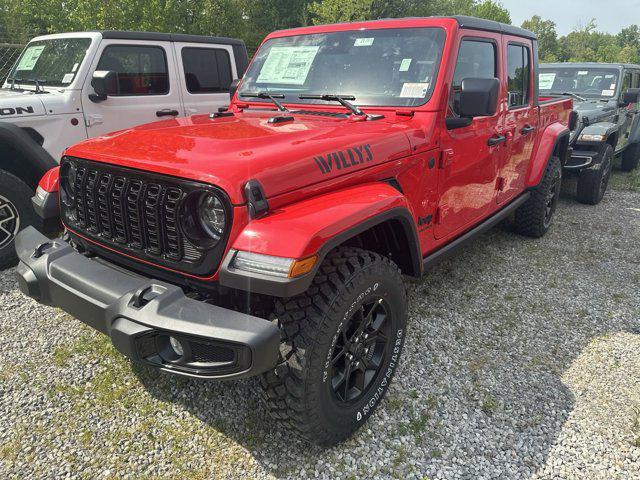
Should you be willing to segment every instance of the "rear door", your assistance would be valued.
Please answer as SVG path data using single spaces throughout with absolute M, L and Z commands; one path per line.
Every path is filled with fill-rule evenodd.
M 538 109 L 534 107 L 532 55 L 532 42 L 522 38 L 505 36 L 503 52 L 505 60 L 503 64 L 505 69 L 503 73 L 507 81 L 506 101 L 507 109 L 504 118 L 504 133 L 507 138 L 505 155 L 501 158 L 496 198 L 498 203 L 506 202 L 512 199 L 523 190 L 528 166 L 532 155 L 535 136 L 535 131 L 538 126 Z
M 150 42 L 131 40 L 103 40 L 95 57 L 82 93 L 82 99 L 88 135 L 92 137 L 146 123 L 178 116 L 182 112 L 180 89 L 174 57 L 170 42 Z M 118 73 L 118 93 L 96 103 L 89 99 L 89 95 L 94 93 L 90 80 L 95 70 L 110 70 Z
M 499 105 L 495 114 L 490 117 L 476 117 L 468 127 L 445 130 L 442 139 L 442 154 L 439 177 L 439 193 L 440 199 L 434 232 L 437 239 L 458 235 L 485 217 L 489 211 L 495 209 L 496 182 L 499 160 L 504 150 L 504 142 L 491 145 L 490 138 L 500 138 L 504 111 L 502 100 L 504 96 L 504 82 L 501 81 Z M 501 74 L 501 34 L 488 32 L 469 32 L 467 36 L 461 38 L 454 75 L 450 81 L 452 86 L 448 116 L 457 116 L 457 97 L 462 81 L 466 78 L 503 78 Z
M 233 48 L 229 45 L 223 45 L 196 43 L 185 43 L 175 42 L 175 51 L 183 94 L 184 114 L 189 115 L 215 112 L 220 107 L 226 107 L 230 102 L 229 89 L 232 81 L 237 75 L 233 54 Z

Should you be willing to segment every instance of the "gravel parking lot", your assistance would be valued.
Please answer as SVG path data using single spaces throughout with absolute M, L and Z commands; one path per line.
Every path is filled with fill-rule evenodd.
M 423 281 L 410 284 L 410 317 L 405 353 L 390 393 L 370 422 L 353 438 L 339 447 L 324 451 L 301 444 L 266 416 L 257 394 L 258 382 L 210 383 L 184 380 L 157 373 L 123 360 L 105 339 L 58 310 L 40 306 L 19 293 L 12 270 L 0 274 L 0 470 L 5 478 L 77 477 L 282 478 L 509 478 L 552 478 L 625 479 L 640 478 L 640 176 L 615 175 L 614 188 L 599 207 L 581 206 L 568 196 L 562 199 L 552 232 L 542 240 L 524 239 L 501 227 L 493 230 L 455 257 L 435 268 Z

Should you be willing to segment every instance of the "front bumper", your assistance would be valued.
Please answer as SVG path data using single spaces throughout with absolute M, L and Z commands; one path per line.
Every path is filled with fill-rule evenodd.
M 114 346 L 127 357 L 168 372 L 199 378 L 226 379 L 246 377 L 262 373 L 275 366 L 278 357 L 280 334 L 278 327 L 272 322 L 189 298 L 176 286 L 140 276 L 97 259 L 86 258 L 60 239 L 51 240 L 28 226 L 15 239 L 16 250 L 19 258 L 18 277 L 20 287 L 23 292 L 44 304 L 59 307 L 86 324 L 111 337 Z M 170 336 L 178 340 L 183 348 L 183 355 L 178 355 L 170 342 Z
M 565 170 L 570 171 L 578 171 L 596 166 L 598 164 L 600 152 L 599 151 L 583 150 L 576 150 L 574 149 L 564 167 Z

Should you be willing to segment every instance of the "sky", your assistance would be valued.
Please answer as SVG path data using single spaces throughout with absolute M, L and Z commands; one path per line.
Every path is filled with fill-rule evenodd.
M 614 34 L 618 33 L 621 29 L 631 24 L 640 24 L 640 0 L 499 0 L 502 5 L 510 11 L 512 23 L 519 26 L 525 20 L 537 15 L 555 22 L 558 35 L 565 35 L 573 30 L 579 25 L 585 25 L 592 17 L 596 19 L 598 30 Z

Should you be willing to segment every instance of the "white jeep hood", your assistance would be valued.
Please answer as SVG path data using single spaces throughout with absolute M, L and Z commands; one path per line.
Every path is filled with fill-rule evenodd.
M 40 96 L 28 91 L 18 91 L 7 89 L 0 89 L 0 121 L 4 119 L 15 117 L 22 118 L 32 116 L 41 116 L 46 114 L 46 110 L 43 102 Z

